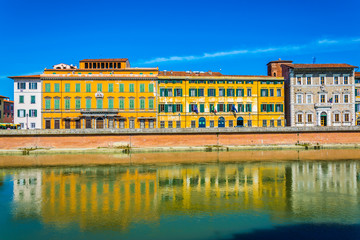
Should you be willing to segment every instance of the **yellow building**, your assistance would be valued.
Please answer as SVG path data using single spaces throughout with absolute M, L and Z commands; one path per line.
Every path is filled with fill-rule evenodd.
M 277 127 L 284 126 L 284 79 L 281 77 L 224 75 L 218 72 L 187 72 L 163 71 L 158 74 L 159 81 L 158 88 L 158 112 L 158 128 L 180 128 L 237 127 Z
M 128 59 L 86 59 L 81 61 L 78 70 L 75 66 L 63 64 L 54 65 L 53 69 L 45 69 L 43 74 L 41 74 L 42 86 L 42 108 L 43 128 L 48 129 L 91 128 L 153 128 L 156 124 L 156 84 L 158 68 L 131 68 Z

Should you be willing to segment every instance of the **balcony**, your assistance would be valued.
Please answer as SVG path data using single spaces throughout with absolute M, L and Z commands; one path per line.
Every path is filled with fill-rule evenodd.
M 328 103 L 316 103 L 314 104 L 314 108 L 331 108 L 333 105 L 333 103 L 332 103 L 326 102 Z
M 83 116 L 116 116 L 118 114 L 119 110 L 117 109 L 106 109 L 102 108 L 100 109 L 81 109 L 80 111 Z

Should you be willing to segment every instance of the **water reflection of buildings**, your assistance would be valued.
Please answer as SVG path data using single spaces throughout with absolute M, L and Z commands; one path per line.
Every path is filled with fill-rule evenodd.
M 17 171 L 13 173 L 13 201 L 14 205 L 13 208 L 13 212 L 16 218 L 32 217 L 40 214 L 40 208 L 42 201 L 41 197 L 42 185 L 42 177 L 41 170 L 20 170 L 22 171 Z
M 258 211 L 265 212 L 277 219 L 284 219 L 290 216 L 299 217 L 320 214 L 327 214 L 320 211 L 313 211 L 317 207 L 326 211 L 337 204 L 332 198 L 316 200 L 315 194 L 321 191 L 325 193 L 344 194 L 356 197 L 358 193 L 357 181 L 358 167 L 357 163 L 338 162 L 330 163 L 308 162 L 304 163 L 252 163 L 192 165 L 152 167 L 94 167 L 82 169 L 78 168 L 58 168 L 42 170 L 41 193 L 36 192 L 41 200 L 41 205 L 39 215 L 45 222 L 60 226 L 73 223 L 78 223 L 82 229 L 126 229 L 131 223 L 159 221 L 160 217 L 166 215 L 185 215 L 203 213 L 208 214 L 230 212 Z M 351 207 L 359 206 L 357 199 Z M 314 198 L 309 197 L 312 193 Z

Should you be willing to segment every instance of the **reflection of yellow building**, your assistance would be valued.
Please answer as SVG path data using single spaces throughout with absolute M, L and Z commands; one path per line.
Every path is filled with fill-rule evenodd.
M 124 172 L 110 171 L 107 169 L 94 171 L 90 168 L 86 170 L 74 171 L 54 171 L 46 172 L 43 176 L 42 215 L 45 222 L 57 222 L 60 224 L 66 224 L 72 222 L 80 222 L 81 228 L 105 228 L 116 225 L 121 228 L 126 228 L 130 222 L 141 220 L 153 221 L 158 219 L 155 209 L 156 209 L 155 195 L 157 191 L 156 173 L 141 173 L 137 170 Z M 108 177 L 100 177 L 105 175 Z
M 195 128 L 214 127 L 242 127 L 247 126 L 260 127 L 275 127 L 284 126 L 284 82 L 282 77 L 260 76 L 246 76 L 226 75 L 216 72 L 186 72 L 164 71 L 159 73 L 158 80 L 159 78 L 158 92 L 159 96 L 158 103 L 159 114 L 158 116 L 159 128 L 191 127 Z
M 158 72 L 158 68 L 131 68 L 128 59 L 85 59 L 80 62 L 80 68 L 63 64 L 54 65 L 54 69 L 46 69 L 41 75 L 43 91 L 42 98 L 43 126 L 48 129 L 71 128 L 135 128 L 144 127 L 151 128 L 155 126 L 156 114 L 156 77 Z

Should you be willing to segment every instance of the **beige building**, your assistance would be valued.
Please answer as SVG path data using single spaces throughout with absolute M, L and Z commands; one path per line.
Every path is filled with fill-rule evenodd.
M 357 67 L 347 64 L 293 64 L 292 61 L 284 61 L 280 60 L 268 63 L 268 71 L 270 76 L 283 76 L 285 79 L 285 117 L 287 126 L 351 126 L 355 125 L 356 118 L 355 109 L 355 74 L 354 69 Z

